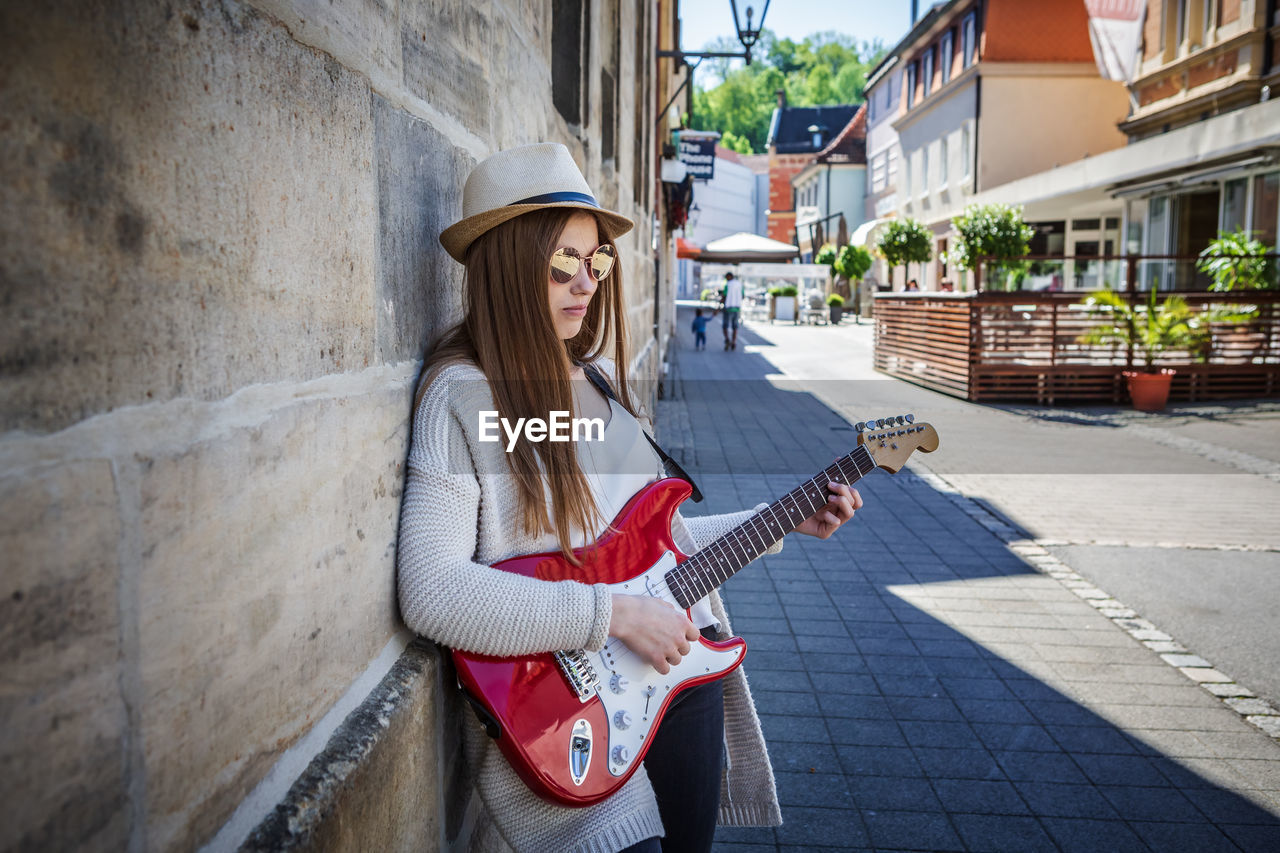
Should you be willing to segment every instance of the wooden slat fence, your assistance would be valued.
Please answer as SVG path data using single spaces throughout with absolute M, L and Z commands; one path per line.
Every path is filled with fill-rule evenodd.
M 971 294 L 881 294 L 875 298 L 875 367 L 883 372 L 942 392 L 980 402 L 1033 402 L 1041 405 L 1128 402 L 1123 370 L 1143 367 L 1140 356 L 1121 347 L 1081 344 L 1078 337 L 1100 321 L 1081 304 L 1081 293 L 981 293 Z M 1194 309 L 1205 310 L 1215 307 L 1250 305 L 1258 307 L 1258 318 L 1246 324 L 1213 323 L 1210 343 L 1203 353 L 1165 352 L 1156 365 L 1176 368 L 1170 399 L 1187 401 L 1280 396 L 1280 292 L 1253 292 L 1245 294 L 1180 293 Z

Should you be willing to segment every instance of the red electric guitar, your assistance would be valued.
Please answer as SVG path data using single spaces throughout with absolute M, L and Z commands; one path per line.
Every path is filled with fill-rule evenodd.
M 747 644 L 736 636 L 722 643 L 700 639 L 668 675 L 661 675 L 613 637 L 597 652 L 574 650 L 507 658 L 452 652 L 461 684 L 512 766 L 533 791 L 548 800 L 567 806 L 587 806 L 605 799 L 625 783 L 641 763 L 669 704 L 681 690 L 722 677 L 742 663 Z M 859 425 L 858 447 L 689 558 L 678 550 L 671 537 L 671 516 L 692 490 L 683 479 L 663 479 L 646 486 L 631 499 L 614 521 L 615 531 L 599 539 L 596 550 L 574 552 L 584 561 L 581 567 L 572 567 L 559 552 L 503 560 L 496 568 L 541 579 L 611 584 L 615 593 L 655 596 L 687 610 L 827 503 L 829 481 L 852 484 L 878 468 L 896 473 L 916 449 L 931 453 L 939 444 L 935 430 L 907 415 Z

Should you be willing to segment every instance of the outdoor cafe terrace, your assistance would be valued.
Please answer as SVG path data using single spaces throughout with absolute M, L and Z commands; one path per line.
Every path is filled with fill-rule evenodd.
M 894 293 L 877 294 L 874 301 L 875 367 L 886 374 L 974 402 L 1026 402 L 1045 405 L 1092 403 L 1119 404 L 1128 401 L 1123 371 L 1145 369 L 1143 354 L 1130 345 L 1081 343 L 1080 336 L 1106 319 L 1082 303 L 1090 287 L 1070 290 L 1042 290 Z M 1116 257 L 1029 257 L 1033 271 L 1064 270 L 1073 284 L 1093 280 L 1095 287 L 1112 284 L 1135 306 L 1145 305 L 1151 285 L 1156 283 L 1160 300 L 1176 291 L 1194 311 L 1253 313 L 1245 322 L 1209 322 L 1209 338 L 1197 350 L 1167 349 L 1154 360 L 1155 367 L 1176 369 L 1169 399 L 1186 402 L 1279 396 L 1280 392 L 1280 292 L 1272 290 L 1209 292 L 1207 278 L 1195 270 L 1195 256 L 1152 255 Z M 1146 291 L 1129 286 L 1146 281 Z M 1060 288 L 1063 279 L 1046 276 Z M 974 279 L 983 280 L 981 267 Z

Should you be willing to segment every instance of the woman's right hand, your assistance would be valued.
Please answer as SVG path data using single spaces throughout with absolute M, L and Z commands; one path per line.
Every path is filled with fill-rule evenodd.
M 665 675 L 689 653 L 692 643 L 698 640 L 700 633 L 684 613 L 668 603 L 652 597 L 614 594 L 612 598 L 612 615 L 608 634 L 617 638 L 660 673 Z

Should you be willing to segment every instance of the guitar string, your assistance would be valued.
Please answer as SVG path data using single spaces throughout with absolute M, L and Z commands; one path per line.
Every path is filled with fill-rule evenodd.
M 700 600 L 748 563 L 764 553 L 773 542 L 765 542 L 760 526 L 776 541 L 789 530 L 777 535 L 786 525 L 778 521 L 777 508 L 783 511 L 792 530 L 798 523 L 787 510 L 783 502 L 790 499 L 800 519 L 806 518 L 827 502 L 814 504 L 803 484 L 772 503 L 766 505 L 765 509 L 748 519 L 693 555 L 689 559 L 664 575 L 663 582 L 653 587 L 661 593 L 669 593 L 681 603 L 666 579 L 673 575 L 680 584 L 680 589 L 686 593 L 691 590 L 699 595 L 694 601 Z M 805 481 L 814 485 L 814 491 L 820 492 L 824 485 L 817 482 L 818 477 L 824 477 L 829 482 L 856 482 L 866 475 L 854 457 L 857 450 Z M 719 574 L 725 565 L 730 565 L 731 571 L 710 585 L 691 582 L 707 573 L 701 570 L 715 568 Z M 747 541 L 751 548 L 740 548 L 740 553 L 730 549 L 726 560 L 726 541 Z M 800 509 L 797 494 L 811 504 L 808 514 Z M 851 477 L 841 466 L 852 462 L 857 473 Z M 864 450 L 868 463 L 868 474 L 876 468 L 874 462 Z M 763 546 L 757 549 L 748 533 L 753 533 Z M 709 555 L 712 561 L 709 565 L 701 566 L 705 561 L 702 555 Z M 772 517 L 772 523 L 777 529 L 771 529 L 769 519 L 764 517 L 767 511 Z M 829 473 L 832 468 L 840 475 L 839 480 Z
M 784 527 L 778 521 L 774 507 L 779 506 L 786 512 L 783 501 L 789 498 L 803 519 L 809 517 L 800 510 L 796 496 L 797 492 L 810 503 L 810 515 L 826 504 L 826 500 L 815 505 L 810 497 L 810 491 L 801 484 L 717 539 L 663 576 L 662 582 L 651 588 L 654 592 L 650 597 L 659 597 L 668 593 L 678 604 L 682 603 L 676 593 L 672 592 L 667 578 L 674 575 L 681 581 L 681 590 L 688 590 L 690 585 L 685 582 L 685 575 L 693 575 L 691 563 L 704 561 L 701 557 L 709 551 L 720 551 L 716 558 L 721 570 L 726 563 L 731 567 L 729 573 L 704 589 L 697 584 L 692 585 L 693 591 L 701 593 L 694 603 L 707 595 L 735 573 L 767 550 L 772 543 L 767 544 L 754 554 L 744 548 L 741 555 L 747 558 L 736 566 L 740 556 L 731 551 L 731 560 L 724 560 L 725 540 L 737 541 L 743 539 L 747 528 L 752 528 L 761 542 L 765 541 L 756 525 L 761 522 L 767 510 L 773 517 L 773 522 L 780 530 Z M 819 492 L 826 486 L 817 482 L 818 477 L 824 477 L 828 483 L 844 481 L 851 485 L 876 469 L 876 465 L 868 450 L 863 445 L 805 481 L 814 485 L 814 491 Z M 606 640 L 605 649 L 616 648 L 619 644 L 624 651 L 609 654 L 615 663 L 639 655 L 615 637 L 611 637 Z M 868 470 L 864 473 L 857 457 L 859 450 L 867 458 Z M 851 478 L 842 466 L 852 462 L 856 474 Z M 840 476 L 840 481 L 829 474 L 833 467 Z M 772 535 L 775 531 L 769 530 L 768 521 L 763 521 L 766 531 Z M 787 514 L 793 530 L 797 523 Z M 716 565 L 712 564 L 703 568 L 710 569 Z M 746 541 L 755 547 L 748 536 Z

